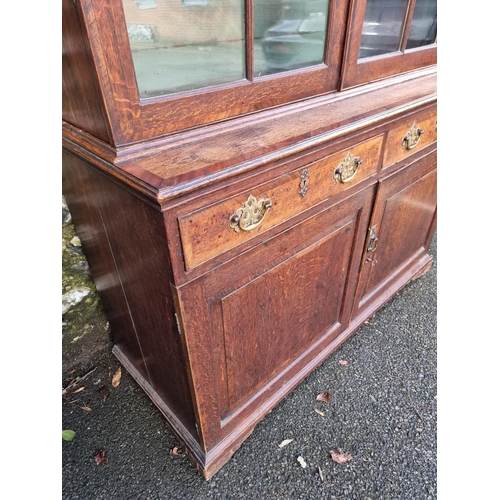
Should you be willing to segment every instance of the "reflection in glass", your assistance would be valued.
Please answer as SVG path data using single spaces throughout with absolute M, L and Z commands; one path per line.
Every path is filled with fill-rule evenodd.
M 359 55 L 359 59 L 392 52 L 400 50 L 401 36 L 407 9 L 408 0 L 367 0 L 362 32 L 362 37 Z
M 437 0 L 417 0 L 416 3 L 407 44 L 406 48 L 413 48 L 431 44 L 435 42 L 437 27 Z
M 254 0 L 254 73 L 255 77 L 323 63 L 324 58 L 326 28 L 328 13 L 328 0 Z
M 144 7 L 144 0 L 122 0 L 123 4 L 137 81 L 141 97 L 150 97 L 240 80 L 245 77 L 244 0 L 223 0 L 195 1 L 165 0 L 147 3 L 149 8 Z

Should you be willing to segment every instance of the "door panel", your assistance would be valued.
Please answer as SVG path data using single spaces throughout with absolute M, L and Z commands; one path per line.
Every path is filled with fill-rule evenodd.
M 256 422 L 262 418 L 270 401 L 282 399 L 297 383 L 295 378 L 299 372 L 301 378 L 313 369 L 337 337 L 348 327 L 366 231 L 376 188 L 373 184 L 334 205 L 316 210 L 311 216 L 198 278 L 179 288 L 186 345 L 189 354 L 193 383 L 197 391 L 202 436 L 211 436 L 206 442 L 207 447 L 249 421 Z
M 229 402 L 230 410 L 235 408 L 238 402 L 246 399 L 329 329 L 339 324 L 343 297 L 348 273 L 350 255 L 354 240 L 355 219 L 351 219 L 347 224 L 318 242 L 222 299 L 222 305 Z
M 380 182 L 376 198 L 361 270 L 361 277 L 356 297 L 359 310 L 370 306 L 374 300 L 380 300 L 388 290 L 397 286 L 398 279 L 403 279 L 404 272 L 426 254 L 435 223 L 437 206 L 437 185 L 436 152 L 434 151 Z

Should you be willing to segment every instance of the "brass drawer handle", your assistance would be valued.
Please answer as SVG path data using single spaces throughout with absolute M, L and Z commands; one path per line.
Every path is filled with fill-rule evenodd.
M 333 178 L 336 183 L 340 182 L 345 184 L 351 181 L 355 176 L 362 161 L 359 157 L 353 156 L 348 152 L 344 159 L 334 171 L 333 174 Z
M 239 232 L 241 230 L 249 232 L 258 227 L 263 221 L 272 206 L 271 200 L 267 197 L 263 198 L 258 201 L 253 195 L 249 195 L 243 206 L 236 210 L 236 212 L 229 218 L 229 225 L 235 232 Z
M 424 130 L 416 126 L 415 122 L 414 122 L 402 140 L 402 147 L 407 150 L 410 150 L 416 147 L 421 137 L 424 132 Z

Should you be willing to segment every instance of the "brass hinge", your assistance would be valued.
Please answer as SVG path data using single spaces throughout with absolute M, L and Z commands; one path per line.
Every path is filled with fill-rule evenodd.
M 177 327 L 178 334 L 180 335 L 182 334 L 181 332 L 181 328 L 179 320 L 177 313 L 174 313 L 175 318 Z

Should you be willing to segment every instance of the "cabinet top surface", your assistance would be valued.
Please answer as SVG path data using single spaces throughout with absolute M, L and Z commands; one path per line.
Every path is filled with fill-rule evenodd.
M 139 185 L 159 200 L 190 190 L 195 183 L 199 187 L 227 176 L 254 169 L 260 165 L 321 145 L 355 132 L 365 130 L 382 122 L 436 101 L 437 76 L 434 70 L 415 79 L 407 79 L 394 85 L 366 87 L 364 92 L 345 92 L 340 96 L 313 100 L 291 109 L 248 117 L 198 131 L 133 146 L 118 151 L 101 149 L 97 152 L 113 175 L 122 177 L 126 182 Z M 73 127 L 65 125 L 65 147 L 81 153 L 82 149 L 77 146 L 83 136 L 76 134 Z M 89 142 L 83 148 L 95 149 L 99 147 L 88 135 Z

